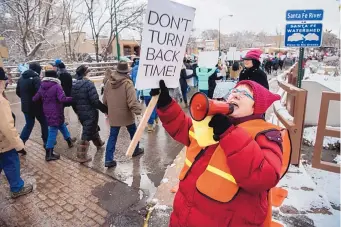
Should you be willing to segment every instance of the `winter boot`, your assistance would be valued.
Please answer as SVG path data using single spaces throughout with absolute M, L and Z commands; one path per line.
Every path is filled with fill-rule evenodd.
M 69 138 L 66 140 L 68 144 L 69 149 L 70 147 L 71 149 L 74 145 L 74 144 L 77 140 L 77 138 Z
M 32 184 L 28 184 L 24 186 L 20 191 L 16 192 L 11 192 L 10 195 L 12 199 L 14 199 L 27 194 L 31 193 L 33 190 L 33 186 Z
M 97 138 L 92 140 L 94 144 L 97 148 L 98 149 L 102 148 L 105 144 L 106 143 L 102 141 L 100 137 Z
M 132 157 L 135 157 L 140 155 L 144 153 L 144 148 L 138 148 L 132 155 Z
M 50 161 L 56 160 L 60 159 L 60 155 L 58 154 L 54 154 L 53 152 L 53 148 L 48 148 L 50 149 L 46 149 L 46 155 L 45 160 L 49 162 Z
M 83 163 L 88 162 L 92 160 L 92 158 L 87 156 L 87 154 L 89 147 L 90 143 L 87 141 L 82 140 L 82 142 L 81 140 L 77 149 L 77 161 L 81 163 Z

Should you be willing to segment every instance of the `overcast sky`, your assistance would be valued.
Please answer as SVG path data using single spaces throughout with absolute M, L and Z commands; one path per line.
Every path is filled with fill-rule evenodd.
M 218 29 L 218 24 L 219 18 L 231 14 L 235 15 L 232 17 L 226 17 L 221 20 L 221 33 L 228 33 L 245 30 L 251 30 L 256 32 L 263 31 L 273 34 L 276 34 L 276 28 L 280 27 L 283 34 L 286 22 L 285 19 L 285 12 L 289 9 L 323 9 L 324 11 L 323 29 L 329 29 L 339 36 L 341 19 L 340 21 L 339 0 L 173 0 L 196 8 L 196 13 L 194 26 L 197 30 L 196 35 L 199 35 L 202 30 L 209 29 Z M 123 32 L 129 36 L 130 32 L 128 31 Z

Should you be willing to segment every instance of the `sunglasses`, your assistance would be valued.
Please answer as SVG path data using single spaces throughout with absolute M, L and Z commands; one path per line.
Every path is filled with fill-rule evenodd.
M 236 95 L 240 95 L 239 96 L 240 99 L 245 97 L 245 96 L 253 100 L 254 102 L 254 99 L 252 95 L 246 91 L 244 90 L 240 90 L 236 88 L 234 88 L 229 91 L 231 92 L 229 92 L 227 97 L 232 94 Z

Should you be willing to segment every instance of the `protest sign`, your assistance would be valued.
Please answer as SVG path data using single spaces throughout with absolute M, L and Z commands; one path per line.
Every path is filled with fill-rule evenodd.
M 229 92 L 236 84 L 236 82 L 232 81 L 227 81 L 218 83 L 217 84 L 214 91 L 213 98 L 224 98 L 226 99 Z
M 198 62 L 198 66 L 201 67 L 211 68 L 215 67 L 218 62 L 219 55 L 219 51 L 201 51 L 203 52 L 199 52 Z
M 166 0 L 149 0 L 147 8 L 145 22 L 142 35 L 142 40 L 140 61 L 137 78 L 136 88 L 140 90 L 142 89 L 159 88 L 159 80 L 164 80 L 168 88 L 175 88 L 179 86 L 179 78 L 186 47 L 190 33 L 192 29 L 195 13 L 195 9 L 184 5 Z
M 193 25 L 195 9 L 184 5 L 166 0 L 149 0 L 146 13 L 146 20 L 143 28 L 140 61 L 137 78 L 136 87 L 138 90 L 154 88 L 159 88 L 159 81 L 163 79 L 168 88 L 179 88 L 179 79 L 188 40 Z M 131 157 L 138 143 L 142 136 L 148 120 L 158 100 L 158 96 L 153 96 L 147 107 L 134 136 L 126 152 L 126 156 Z

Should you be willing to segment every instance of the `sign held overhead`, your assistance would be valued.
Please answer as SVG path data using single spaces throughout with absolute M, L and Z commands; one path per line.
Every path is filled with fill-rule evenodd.
M 194 17 L 195 13 L 195 9 L 184 5 L 166 0 L 149 0 L 146 13 L 146 19 L 143 29 L 140 62 L 138 72 L 136 86 L 137 89 L 142 89 L 159 88 L 159 80 L 164 80 L 168 88 L 175 88 L 179 86 L 179 78 L 182 67 L 185 51 L 189 36 L 193 26 Z

